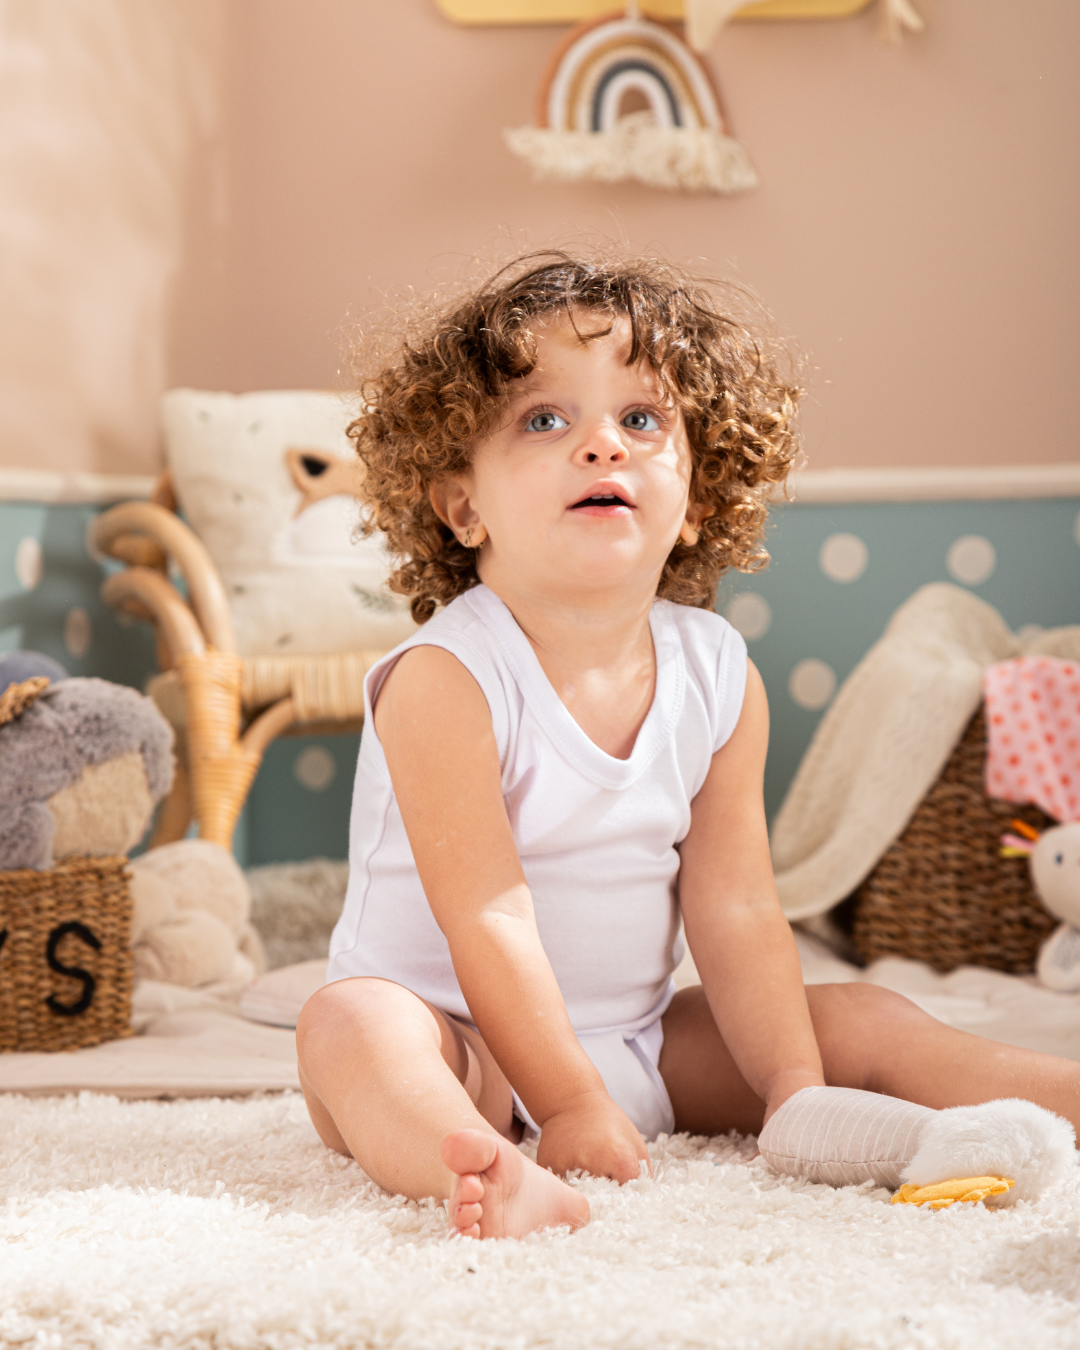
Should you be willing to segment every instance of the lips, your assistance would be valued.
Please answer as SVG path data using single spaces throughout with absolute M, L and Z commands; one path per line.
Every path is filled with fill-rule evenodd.
M 576 511 L 586 511 L 591 514 L 603 513 L 608 514 L 635 509 L 628 493 L 619 484 L 602 482 L 592 486 L 584 496 L 571 505 L 570 509 Z
M 574 504 L 570 509 L 575 510 L 591 508 L 623 507 L 629 509 L 629 503 L 619 496 L 614 494 L 610 495 L 591 495 Z

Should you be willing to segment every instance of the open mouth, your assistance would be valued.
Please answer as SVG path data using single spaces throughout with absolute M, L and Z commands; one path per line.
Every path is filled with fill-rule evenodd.
M 588 508 L 621 508 L 632 509 L 632 505 L 623 498 L 617 494 L 595 494 L 587 497 L 573 504 L 570 509 L 577 510 Z

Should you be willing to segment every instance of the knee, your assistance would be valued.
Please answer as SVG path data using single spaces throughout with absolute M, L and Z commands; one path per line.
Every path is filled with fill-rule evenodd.
M 910 1032 L 914 1023 L 926 1020 L 927 1015 L 904 996 L 871 984 L 856 981 L 842 984 L 810 986 L 807 991 L 815 1032 L 823 1060 L 827 1081 L 872 1090 L 877 1068 L 896 1042 Z
M 297 1051 L 301 1066 L 318 1056 L 322 1047 L 360 1046 L 375 1036 L 378 1028 L 383 1027 L 394 1017 L 400 997 L 412 998 L 407 991 L 387 981 L 371 979 L 349 979 L 328 984 L 318 991 L 306 1002 L 299 1015 L 296 1028 Z
M 809 986 L 807 992 L 815 1028 L 826 1032 L 835 1031 L 841 1034 L 859 1031 L 883 1031 L 912 1015 L 919 1017 L 925 1016 L 909 999 L 888 989 L 860 981 L 846 983 Z

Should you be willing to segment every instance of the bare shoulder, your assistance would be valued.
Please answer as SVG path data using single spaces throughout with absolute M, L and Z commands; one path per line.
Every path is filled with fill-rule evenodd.
M 520 884 L 521 872 L 503 800 L 499 752 L 489 707 L 479 684 L 461 660 L 443 648 L 425 645 L 406 650 L 387 676 L 377 698 L 373 717 L 395 796 L 425 891 L 437 920 L 444 925 L 455 908 L 468 903 L 482 873 L 498 872 L 500 888 Z
M 409 649 L 396 662 L 381 686 L 374 709 L 375 728 L 384 747 L 390 739 L 413 739 L 435 733 L 443 741 L 453 741 L 461 737 L 474 739 L 479 731 L 491 733 L 491 718 L 486 700 L 475 678 L 456 656 L 441 646 L 421 645 Z
M 767 746 L 769 727 L 769 714 L 767 694 L 760 674 L 753 662 L 748 659 L 744 698 L 738 721 L 729 739 L 716 754 L 714 761 L 731 761 L 747 755 L 753 757 L 759 755 L 763 758 Z
M 769 733 L 768 701 L 763 681 L 754 663 L 748 660 L 745 693 L 738 721 L 729 739 L 713 756 L 708 774 L 692 805 L 692 816 L 695 821 L 704 814 L 714 819 L 724 816 L 731 820 L 741 819 L 746 810 L 758 811 L 762 804 L 762 785 Z

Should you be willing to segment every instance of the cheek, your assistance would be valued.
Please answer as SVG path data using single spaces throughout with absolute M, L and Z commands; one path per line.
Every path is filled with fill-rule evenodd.
M 528 519 L 543 516 L 549 501 L 559 498 L 556 466 L 539 456 L 508 455 L 491 458 L 486 464 L 476 466 L 479 471 L 475 474 L 476 504 L 481 517 L 491 521 L 513 519 L 515 531 L 527 526 Z
M 661 467 L 663 475 L 665 496 L 678 501 L 684 506 L 688 496 L 692 475 L 692 456 L 684 439 L 672 439 L 665 448 L 661 458 Z

